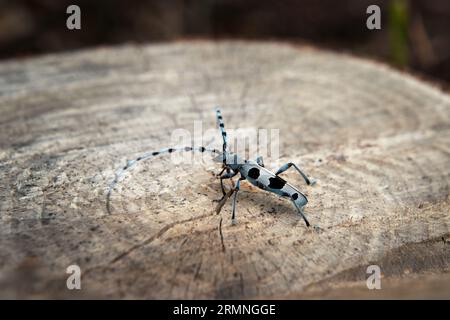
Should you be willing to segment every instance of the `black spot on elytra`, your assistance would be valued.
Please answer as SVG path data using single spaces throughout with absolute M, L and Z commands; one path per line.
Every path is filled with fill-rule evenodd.
M 222 116 L 220 114 L 218 117 L 219 120 L 222 120 Z
M 274 177 L 270 178 L 269 179 L 269 188 L 276 189 L 281 189 L 285 186 L 286 182 L 286 181 L 277 176 Z
M 201 147 L 199 148 L 200 152 L 204 152 L 205 150 L 205 148 L 203 147 Z
M 227 135 L 227 133 L 226 132 L 222 132 L 222 136 L 226 137 Z
M 167 150 L 169 151 L 167 152 L 171 153 L 176 150 L 173 149 L 171 148 Z
M 292 196 L 293 199 L 296 200 L 298 199 L 298 194 L 296 193 L 295 192 Z
M 257 168 L 251 168 L 248 172 L 248 177 L 252 178 L 253 179 L 257 179 L 260 175 L 260 170 Z
M 155 156 L 159 154 L 159 152 L 153 152 L 152 155 Z
M 143 158 L 140 157 L 139 156 L 136 160 L 137 161 L 139 161 Z
M 224 128 L 224 124 L 222 123 L 221 123 L 218 125 L 222 128 Z
M 192 151 L 192 148 L 190 147 L 185 147 L 185 151 Z

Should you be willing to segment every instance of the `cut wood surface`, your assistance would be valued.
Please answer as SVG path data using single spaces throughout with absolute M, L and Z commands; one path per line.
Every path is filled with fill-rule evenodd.
M 435 88 L 381 64 L 339 54 L 275 43 L 219 42 L 184 42 L 169 44 L 104 48 L 0 63 L 0 296 L 25 298 L 84 297 L 115 298 L 260 298 L 337 297 L 327 289 L 339 290 L 339 284 L 356 283 L 358 287 L 347 296 L 401 297 L 398 280 L 417 288 L 415 297 L 450 297 L 449 274 L 450 97 Z M 308 188 L 294 170 L 282 176 L 305 192 L 310 200 L 304 210 L 312 224 L 320 226 L 321 232 L 306 227 L 289 202 L 250 186 L 244 181 L 238 198 L 237 225 L 230 224 L 230 201 L 217 216 L 213 200 L 222 196 L 217 175 L 221 166 L 209 163 L 175 164 L 168 155 L 139 163 L 117 186 L 111 196 L 111 214 L 106 211 L 106 192 L 116 170 L 141 153 L 171 146 L 174 129 L 193 131 L 195 121 L 202 121 L 204 130 L 216 127 L 213 109 L 220 104 L 226 128 L 279 129 L 280 159 L 265 159 L 266 167 L 275 169 L 275 163 L 295 162 L 319 182 Z M 366 266 L 378 263 L 383 274 L 382 290 L 366 290 Z M 66 289 L 66 268 L 74 263 L 82 269 L 81 290 Z M 220 135 L 217 130 L 216 147 L 220 148 Z

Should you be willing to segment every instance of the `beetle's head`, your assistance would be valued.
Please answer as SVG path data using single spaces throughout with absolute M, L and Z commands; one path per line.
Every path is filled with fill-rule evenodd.
M 225 165 L 233 169 L 237 169 L 238 168 L 243 164 L 245 163 L 245 160 L 241 158 L 241 157 L 234 153 L 223 152 L 225 153 L 221 153 L 213 159 L 214 162 L 221 163 L 225 163 Z

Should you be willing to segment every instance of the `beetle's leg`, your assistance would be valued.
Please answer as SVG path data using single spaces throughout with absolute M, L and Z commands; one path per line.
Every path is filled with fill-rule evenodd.
M 219 202 L 216 208 L 216 213 L 219 214 L 223 206 L 226 202 L 231 196 L 234 193 L 235 189 L 233 188 L 231 188 L 228 192 Z
M 307 227 L 311 226 L 310 225 L 310 224 L 305 215 L 302 208 L 298 206 L 294 200 L 292 200 L 292 201 L 298 212 L 302 217 L 303 218 L 305 222 Z
M 256 158 L 256 162 L 259 166 L 264 167 L 264 163 L 263 158 L 262 156 L 259 156 Z
M 220 213 L 221 210 L 223 206 L 227 200 L 229 198 L 236 192 L 240 189 L 240 180 L 245 180 L 245 178 L 241 177 L 236 183 L 237 187 L 235 186 L 230 189 L 220 200 L 216 200 L 219 202 L 216 208 L 216 213 Z M 236 196 L 237 195 L 235 195 L 233 203 L 233 216 L 234 218 L 235 207 L 236 199 L 235 201 Z
M 290 162 L 286 164 L 282 166 L 281 166 L 275 174 L 277 176 L 283 172 L 284 172 L 293 166 L 300 174 L 304 179 L 308 186 L 309 185 L 314 185 L 316 181 L 317 180 L 312 179 L 311 181 L 304 172 L 295 164 L 291 162 Z
M 232 171 L 231 172 L 229 168 L 225 168 L 227 169 L 227 173 L 226 173 L 221 176 L 220 177 L 220 181 L 221 189 L 223 196 L 219 199 L 213 201 L 217 202 L 221 202 L 224 198 L 226 196 L 226 192 L 223 184 L 223 180 L 226 179 L 230 179 L 236 176 L 237 172 Z
M 215 176 L 220 177 L 227 168 L 227 167 L 224 166 L 222 170 Z M 228 171 L 229 173 L 229 169 L 228 167 Z
M 235 225 L 237 222 L 236 217 L 235 219 L 236 205 L 237 196 L 239 189 L 240 191 L 240 181 L 244 179 L 243 178 L 239 178 L 236 183 L 234 188 L 235 192 L 233 199 L 232 208 L 232 225 Z
M 223 184 L 223 180 L 226 179 L 230 179 L 236 176 L 237 172 L 232 171 L 231 172 L 229 168 L 227 168 L 227 173 L 221 176 L 220 179 L 221 187 L 223 195 L 226 193 Z

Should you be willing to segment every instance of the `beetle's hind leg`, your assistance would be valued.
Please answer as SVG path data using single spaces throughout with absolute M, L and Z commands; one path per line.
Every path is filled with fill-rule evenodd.
M 307 227 L 310 227 L 310 224 L 303 211 L 303 208 L 298 206 L 296 202 L 293 199 L 292 201 L 298 212 L 302 217 L 304 220 Z
M 279 168 L 275 174 L 277 176 L 282 173 L 289 169 L 289 168 L 294 167 L 303 178 L 307 184 L 308 185 L 314 185 L 316 182 L 315 178 L 310 180 L 304 172 L 295 164 L 291 162 L 289 162 Z

